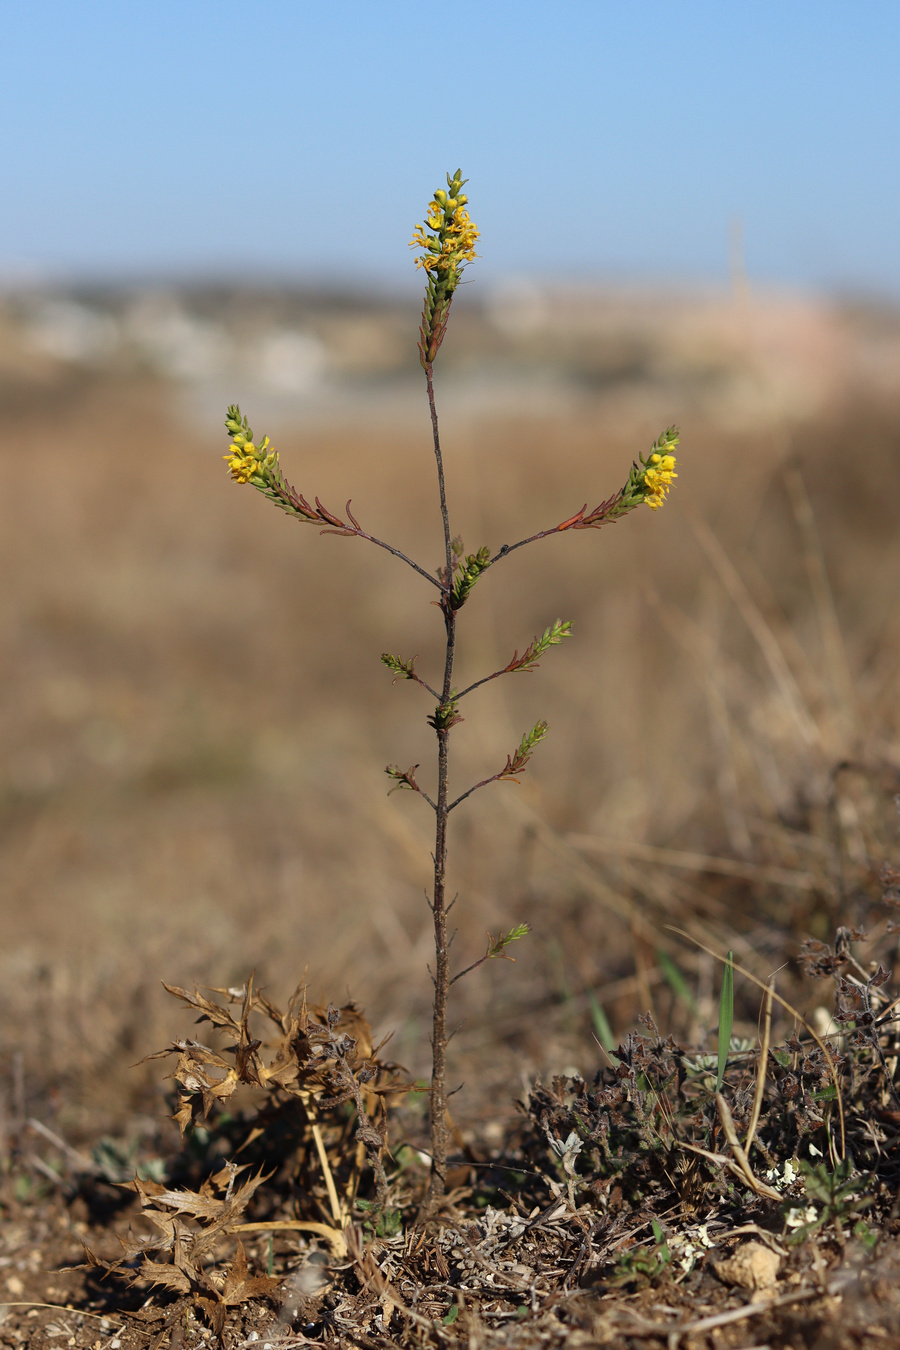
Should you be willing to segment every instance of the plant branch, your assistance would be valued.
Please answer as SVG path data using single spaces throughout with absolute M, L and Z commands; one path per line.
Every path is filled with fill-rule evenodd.
M 538 668 L 539 660 L 551 646 L 559 645 L 564 638 L 571 635 L 571 622 L 557 620 L 554 624 L 547 628 L 541 638 L 535 637 L 520 657 L 517 649 L 509 663 L 504 667 L 470 685 L 455 697 L 458 700 L 475 689 L 505 674 L 518 672 L 531 673 Z
M 488 943 L 487 948 L 483 956 L 456 974 L 451 981 L 451 986 L 489 960 L 499 958 L 514 962 L 515 958 L 507 955 L 505 950 L 508 945 L 526 935 L 530 930 L 530 925 L 526 923 L 517 925 L 507 933 L 500 932 L 496 938 L 489 932 L 487 933 Z
M 394 674 L 393 684 L 402 679 L 415 681 L 437 700 L 440 701 L 441 695 L 418 675 L 415 669 L 415 656 L 405 661 L 391 653 L 386 652 L 382 654 L 381 660 Z
M 394 781 L 395 785 L 388 794 L 399 789 L 403 789 L 412 791 L 423 797 L 433 810 L 437 812 L 437 806 L 428 793 L 421 788 L 415 778 L 415 772 L 419 766 L 415 765 L 404 772 L 394 765 L 388 765 L 384 772 Z
M 573 529 L 599 528 L 606 523 L 613 523 L 620 512 L 615 511 L 622 499 L 624 492 L 620 491 L 602 503 L 591 512 L 587 512 L 587 503 L 574 515 L 556 526 L 538 532 L 512 545 L 503 545 L 490 560 L 492 565 L 515 550 L 538 540 Z
M 361 538 L 378 546 L 404 562 L 438 589 L 443 590 L 440 581 L 400 550 L 363 530 L 354 520 L 349 510 L 349 500 L 345 509 L 353 524 L 348 526 L 338 521 L 338 527 L 320 530 L 321 534 L 333 534 Z
M 546 737 L 549 728 L 546 722 L 540 721 L 528 732 L 524 733 L 519 745 L 513 755 L 508 755 L 506 765 L 497 773 L 475 784 L 447 807 L 448 813 L 480 788 L 499 780 L 519 781 L 516 775 L 524 770 L 530 759 L 536 746 Z
M 501 771 L 475 784 L 449 804 L 447 808 L 448 813 L 453 810 L 460 804 L 479 789 L 508 776 Z
M 505 667 L 497 671 L 474 682 L 459 693 L 456 697 L 460 699 L 480 687 L 509 672 L 509 667 Z

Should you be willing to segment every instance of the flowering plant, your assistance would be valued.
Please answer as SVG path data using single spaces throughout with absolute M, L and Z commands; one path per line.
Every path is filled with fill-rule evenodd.
M 489 940 L 485 955 L 455 974 L 451 971 L 446 890 L 449 816 L 470 795 L 493 782 L 516 781 L 549 731 L 547 721 L 536 721 L 498 771 L 451 798 L 449 760 L 451 731 L 461 720 L 460 701 L 485 683 L 505 675 L 535 669 L 542 655 L 571 635 L 571 623 L 558 619 L 504 666 L 460 691 L 453 684 L 459 612 L 486 571 L 523 546 L 567 530 L 595 528 L 617 521 L 644 503 L 656 512 L 664 502 L 674 480 L 679 432 L 670 426 L 631 468 L 625 486 L 590 511 L 587 504 L 563 521 L 495 551 L 486 545 L 466 555 L 461 539 L 451 533 L 432 369 L 446 332 L 452 300 L 466 266 L 474 260 L 479 233 L 468 213 L 460 170 L 433 194 L 424 223 L 417 226 L 410 246 L 420 250 L 415 263 L 427 276 L 418 347 L 426 382 L 444 538 L 444 559 L 432 572 L 390 544 L 365 531 L 351 511 L 349 501 L 340 515 L 328 510 L 315 496 L 312 503 L 284 478 L 278 455 L 265 435 L 258 441 L 238 406 L 229 407 L 225 424 L 232 440 L 225 458 L 234 481 L 251 485 L 296 520 L 321 526 L 321 532 L 365 539 L 398 557 L 436 589 L 446 637 L 443 673 L 432 685 L 416 671 L 415 659 L 384 652 L 381 659 L 396 678 L 417 682 L 437 703 L 428 719 L 437 739 L 436 785 L 432 794 L 417 781 L 418 764 L 405 770 L 391 764 L 385 769 L 394 786 L 420 795 L 435 815 L 433 888 L 429 902 L 433 918 L 435 951 L 430 1114 L 432 1160 L 429 1187 L 422 1206 L 423 1216 L 435 1211 L 445 1192 L 449 1135 L 446 1091 L 447 1013 L 452 984 L 486 961 L 507 956 L 506 947 L 525 936 L 529 927 L 521 923 Z

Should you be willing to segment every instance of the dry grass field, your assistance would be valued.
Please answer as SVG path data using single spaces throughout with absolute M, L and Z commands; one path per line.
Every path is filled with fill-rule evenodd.
M 480 956 L 485 930 L 532 925 L 512 964 L 496 961 L 468 979 L 455 1003 L 454 1112 L 463 1136 L 499 1140 L 536 1075 L 596 1073 L 598 1004 L 618 1042 L 646 1011 L 685 1044 L 714 1050 L 721 968 L 673 927 L 768 979 L 812 1021 L 834 1003 L 832 986 L 802 978 L 795 957 L 805 937 L 831 943 L 838 926 L 871 930 L 859 958 L 897 956 L 878 902 L 881 866 L 900 859 L 894 795 L 900 791 L 900 321 L 889 314 L 788 301 L 617 300 L 589 325 L 585 303 L 523 294 L 498 301 L 494 316 L 461 304 L 440 396 L 453 526 L 469 547 L 515 541 L 609 495 L 664 425 L 681 425 L 680 480 L 663 512 L 639 512 L 613 528 L 547 539 L 513 556 L 483 581 L 461 617 L 461 681 L 495 669 L 557 617 L 573 620 L 575 634 L 533 674 L 497 681 L 471 698 L 455 740 L 453 776 L 460 789 L 495 769 L 538 716 L 552 726 L 521 786 L 497 784 L 454 814 L 450 861 L 460 963 Z M 41 1249 L 27 1214 L 52 1204 L 59 1149 L 25 1122 L 36 1119 L 80 1151 L 105 1138 L 174 1152 L 160 1063 L 133 1065 L 192 1026 L 160 984 L 238 986 L 251 974 L 280 1000 L 304 977 L 316 1000 L 358 1003 L 414 1078 L 428 1073 L 430 815 L 416 798 L 387 792 L 384 764 L 432 764 L 428 700 L 379 664 L 384 649 L 437 661 L 441 622 L 422 581 L 376 548 L 302 528 L 226 476 L 224 403 L 239 398 L 257 431 L 272 435 L 289 479 L 336 510 L 350 497 L 361 523 L 436 569 L 441 547 L 425 406 L 392 312 L 323 316 L 318 332 L 336 372 L 327 399 L 272 393 L 255 375 L 176 377 L 137 361 L 77 362 L 24 339 L 14 306 L 0 324 L 0 406 L 2 410 L 0 796 L 0 1199 L 8 1212 L 7 1298 L 51 1303 L 64 1285 L 11 1258 Z M 7 1309 L 0 1343 L 57 1345 L 50 1311 L 31 1323 Z M 755 1037 L 760 992 L 738 979 L 736 1032 Z M 68 1344 L 108 1346 L 115 1322 L 79 1324 Z

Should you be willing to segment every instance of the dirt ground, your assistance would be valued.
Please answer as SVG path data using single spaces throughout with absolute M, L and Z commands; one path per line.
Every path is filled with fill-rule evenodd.
M 301 978 L 322 1003 L 356 1001 L 414 1080 L 428 1074 L 429 821 L 419 801 L 386 792 L 385 763 L 431 765 L 430 705 L 380 664 L 382 650 L 438 661 L 441 620 L 419 578 L 378 550 L 294 524 L 224 471 L 225 434 L 201 391 L 145 370 L 93 370 L 17 352 L 0 332 L 4 489 L 0 502 L 0 645 L 4 674 L 0 723 L 0 1344 L 120 1349 L 212 1342 L 202 1319 L 163 1324 L 144 1290 L 61 1267 L 83 1261 L 83 1246 L 112 1261 L 129 1224 L 145 1224 L 123 1182 L 140 1166 L 174 1167 L 180 1149 L 161 1063 L 135 1063 L 193 1027 L 161 985 L 239 987 L 250 975 L 283 1000 Z M 499 667 L 558 617 L 573 620 L 575 634 L 531 675 L 496 681 L 472 699 L 454 747 L 454 780 L 462 787 L 495 770 L 539 716 L 552 725 L 521 786 L 497 785 L 456 814 L 450 857 L 460 964 L 480 956 L 486 932 L 531 924 L 513 963 L 495 962 L 468 980 L 454 1010 L 460 1186 L 475 1195 L 478 1159 L 520 1159 L 523 1105 L 538 1077 L 592 1078 L 606 1061 L 596 1040 L 606 1026 L 618 1045 L 643 1013 L 699 1054 L 716 1047 L 720 965 L 698 942 L 778 986 L 813 1026 L 830 1015 L 834 991 L 803 976 L 795 960 L 805 937 L 831 943 L 839 926 L 869 929 L 868 953 L 896 971 L 896 942 L 877 906 L 882 865 L 900 862 L 894 796 L 900 789 L 900 391 L 884 373 L 894 319 L 845 309 L 818 328 L 784 320 L 798 397 L 754 413 L 755 371 L 738 366 L 729 403 L 718 377 L 622 373 L 542 408 L 486 403 L 452 370 L 444 420 L 450 508 L 468 549 L 515 541 L 609 495 L 667 422 L 682 426 L 678 487 L 661 513 L 640 512 L 611 529 L 543 540 L 486 577 L 461 618 L 461 681 Z M 389 1304 L 331 1332 L 340 1344 L 576 1345 L 818 1346 L 900 1344 L 890 1205 L 882 1245 L 868 1257 L 849 1242 L 792 1247 L 763 1313 L 747 1313 L 749 1293 L 718 1278 L 706 1252 L 683 1280 L 613 1289 L 580 1250 L 598 1240 L 584 1214 L 541 1229 L 547 1277 L 498 1315 L 461 1296 L 454 1324 L 427 1310 L 428 1335 Z M 244 407 L 275 441 L 290 481 L 336 510 L 349 498 L 364 525 L 436 568 L 440 537 L 426 422 L 383 408 L 369 425 L 354 410 L 293 414 Z M 229 1312 L 226 1343 L 314 1343 L 284 1311 L 283 1294 Z M 253 1270 L 279 1271 L 311 1254 L 307 1240 L 258 1237 L 246 1245 Z M 760 991 L 737 980 L 735 1035 L 756 1038 Z M 396 1141 L 426 1142 L 419 1097 L 398 1110 Z M 414 1268 L 415 1233 L 390 1238 L 396 1269 Z M 673 1332 L 742 1306 L 745 1316 Z M 449 1223 L 476 1223 L 463 1197 Z M 896 1121 L 878 1146 L 895 1158 Z M 776 1012 L 775 1035 L 789 1036 L 792 1020 Z M 771 1214 L 746 1220 L 774 1233 Z

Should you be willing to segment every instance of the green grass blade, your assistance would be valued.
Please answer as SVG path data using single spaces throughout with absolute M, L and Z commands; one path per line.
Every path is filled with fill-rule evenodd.
M 691 1015 L 696 1015 L 696 1002 L 683 974 L 667 952 L 661 949 L 656 950 L 656 959 L 659 969 L 678 1000 L 682 1002 Z
M 613 1035 L 610 1024 L 603 1008 L 593 991 L 589 990 L 588 995 L 594 1029 L 598 1040 L 603 1048 L 614 1062 L 618 1064 L 618 1060 L 614 1053 L 617 1047 L 617 1042 Z
M 718 1067 L 716 1085 L 716 1093 L 721 1092 L 731 1040 L 734 1016 L 733 951 L 729 950 L 723 972 L 719 1012 L 718 1051 Z

